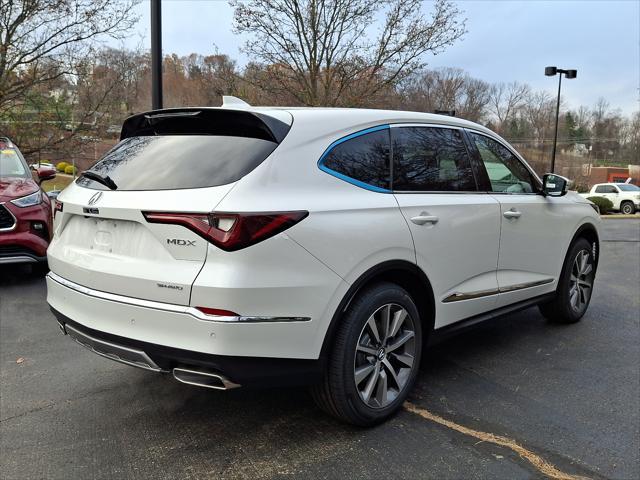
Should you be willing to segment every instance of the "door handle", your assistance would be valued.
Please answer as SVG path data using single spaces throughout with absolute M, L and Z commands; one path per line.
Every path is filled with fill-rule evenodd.
M 503 214 L 504 217 L 508 219 L 516 219 L 520 217 L 522 213 L 513 209 L 511 210 L 505 211 Z
M 418 216 L 412 217 L 411 220 L 414 224 L 421 225 L 428 223 L 434 224 L 438 222 L 438 218 L 437 216 L 429 215 L 425 212 L 423 212 Z

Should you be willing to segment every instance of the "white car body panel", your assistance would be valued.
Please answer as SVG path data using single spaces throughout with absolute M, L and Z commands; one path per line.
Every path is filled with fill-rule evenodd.
M 436 328 L 491 310 L 496 307 L 497 295 L 446 303 L 442 301 L 454 293 L 471 294 L 477 292 L 497 289 L 496 270 L 500 237 L 500 215 L 497 200 L 486 194 L 442 193 L 395 193 L 396 199 L 411 231 L 415 245 L 417 263 L 430 280 L 436 305 Z M 410 219 L 420 215 L 431 215 L 437 217 L 437 223 L 414 224 Z

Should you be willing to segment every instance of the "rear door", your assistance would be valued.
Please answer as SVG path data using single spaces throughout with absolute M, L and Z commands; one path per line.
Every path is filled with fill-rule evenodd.
M 496 199 L 486 193 L 478 191 L 462 131 L 456 128 L 432 126 L 398 126 L 391 127 L 393 158 L 393 188 L 396 199 L 411 231 L 415 246 L 417 263 L 431 280 L 436 305 L 436 328 L 491 310 L 496 306 L 498 288 L 496 274 L 500 228 L 499 205 Z
M 249 112 L 228 112 L 221 110 L 198 120 L 191 111 L 184 119 L 176 112 L 167 117 L 152 117 L 139 119 L 123 128 L 127 136 L 90 170 L 104 178 L 109 178 L 117 188 L 112 190 L 99 181 L 82 176 L 58 196 L 63 210 L 56 213 L 54 238 L 48 250 L 49 264 L 52 272 L 66 279 L 92 289 L 144 299 L 188 305 L 192 285 L 206 258 L 208 242 L 191 230 L 179 225 L 147 223 L 143 212 L 185 213 L 209 214 L 239 180 L 268 157 L 278 144 L 280 137 L 270 135 L 269 125 Z
M 619 193 L 616 187 L 612 185 L 598 185 L 595 190 L 595 196 L 600 196 L 605 198 L 611 201 L 614 209 L 619 209 L 620 207 Z

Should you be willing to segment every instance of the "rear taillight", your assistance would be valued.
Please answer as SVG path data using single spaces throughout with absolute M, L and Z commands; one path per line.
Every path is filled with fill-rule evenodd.
M 242 213 L 212 213 L 208 214 L 163 212 L 143 212 L 145 219 L 150 223 L 172 224 L 184 226 L 218 247 L 227 251 L 234 251 L 250 246 L 267 239 L 291 227 L 309 215 L 307 211 L 295 211 L 293 212 Z
M 54 213 L 53 215 L 55 219 L 55 215 L 59 212 L 62 212 L 63 210 L 63 203 L 59 201 L 56 198 L 54 205 Z

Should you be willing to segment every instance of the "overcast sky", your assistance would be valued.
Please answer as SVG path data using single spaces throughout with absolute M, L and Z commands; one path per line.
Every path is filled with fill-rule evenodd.
M 438 56 L 426 58 L 430 67 L 460 67 L 475 77 L 488 81 L 517 81 L 529 83 L 533 88 L 554 91 L 557 87 L 557 78 L 544 77 L 544 67 L 548 65 L 578 69 L 578 79 L 563 82 L 563 98 L 569 107 L 576 108 L 581 105 L 591 106 L 602 96 L 627 115 L 640 109 L 640 0 L 616 1 L 503 1 L 467 0 L 455 2 L 466 13 L 468 32 L 463 39 Z M 191 53 L 210 54 L 217 50 L 230 56 L 243 65 L 249 60 L 239 49 L 244 40 L 231 32 L 233 11 L 225 0 L 163 0 L 163 52 L 184 55 Z M 141 16 L 136 32 L 125 44 L 130 47 L 140 44 L 149 49 L 149 1 L 144 1 L 137 7 Z M 422 6 L 426 13 L 431 7 L 427 0 Z

